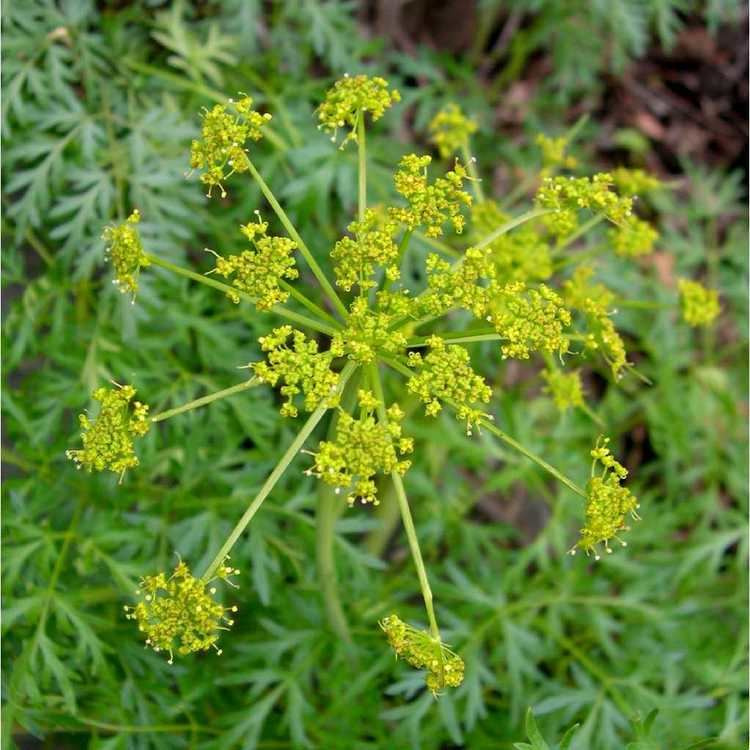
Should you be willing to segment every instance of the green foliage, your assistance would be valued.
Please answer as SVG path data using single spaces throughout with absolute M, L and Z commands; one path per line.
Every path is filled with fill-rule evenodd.
M 333 539 L 345 613 L 354 630 L 352 644 L 328 628 L 314 557 L 318 484 L 303 474 L 310 457 L 296 460 L 232 554 L 242 585 L 228 600 L 241 608 L 222 657 L 193 655 L 172 665 L 139 642 L 122 610 L 142 576 L 175 567 L 174 550 L 201 570 L 294 435 L 267 389 L 254 389 L 155 426 L 136 444 L 140 464 L 119 487 L 115 474 L 77 472 L 65 456 L 77 433 L 76 418 L 94 388 L 110 379 L 133 384 L 156 413 L 238 381 L 236 367 L 263 358 L 257 338 L 270 330 L 250 304 L 226 305 L 220 292 L 152 267 L 140 275 L 137 305 L 115 291 L 103 259 L 102 226 L 124 222 L 132 205 L 141 209 L 143 242 L 150 251 L 208 272 L 212 262 L 201 247 L 227 248 L 259 196 L 239 178 L 222 210 L 209 209 L 199 187 L 184 180 L 186 150 L 200 128 L 194 113 L 248 89 L 259 108 L 275 112 L 257 163 L 320 258 L 333 247 L 352 214 L 357 154 L 332 150 L 323 134 L 309 136 L 316 101 L 331 81 L 316 81 L 310 70 L 358 71 L 384 43 L 359 35 L 354 5 L 340 2 L 272 3 L 228 2 L 210 5 L 104 7 L 86 2 L 4 4 L 4 291 L 8 307 L 3 326 L 6 449 L 3 503 L 3 748 L 39 741 L 54 747 L 129 748 L 388 747 L 495 747 L 519 740 L 529 704 L 549 745 L 577 722 L 568 750 L 707 746 L 725 750 L 746 746 L 747 445 L 741 414 L 746 393 L 746 229 L 742 177 L 684 164 L 685 179 L 645 200 L 660 213 L 658 257 L 673 262 L 675 276 L 660 276 L 651 261 L 609 257 L 595 278 L 620 298 L 663 303 L 654 310 L 617 304 L 616 322 L 635 366 L 653 385 L 639 388 L 631 375 L 614 383 L 607 362 L 570 357 L 566 365 L 581 371 L 586 396 L 632 474 L 631 488 L 649 511 L 625 554 L 608 556 L 594 568 L 566 555 L 581 516 L 581 503 L 483 431 L 471 439 L 450 413 L 424 418 L 417 402 L 405 404 L 404 428 L 421 443 L 407 475 L 415 520 L 437 600 L 443 637 L 465 660 L 464 684 L 435 702 L 421 678 L 387 653 L 377 623 L 396 609 L 421 627 L 405 540 L 393 531 L 394 498 L 384 489 L 376 517 L 367 510 L 337 520 Z M 502 427 L 563 470 L 576 474 L 590 446 L 591 419 L 579 408 L 559 415 L 550 395 L 540 393 L 541 359 L 502 367 L 493 342 L 471 344 L 474 370 L 500 391 L 494 410 Z M 540 45 L 552 45 L 557 66 L 549 84 L 567 95 L 588 88 L 604 64 L 600 46 L 616 35 L 646 34 L 656 18 L 666 41 L 681 21 L 675 3 L 649 3 L 646 23 L 624 27 L 597 2 L 560 26 L 556 2 L 519 31 L 506 81 Z M 383 55 L 420 130 L 457 90 L 463 109 L 484 125 L 474 143 L 485 178 L 505 144 L 488 140 L 493 92 L 481 89 L 470 64 L 423 49 L 413 57 Z M 718 326 L 695 331 L 675 321 L 676 277 L 700 279 L 721 293 Z M 368 133 L 369 189 L 376 200 L 393 199 L 391 175 L 381 167 L 410 151 L 394 140 L 385 117 L 379 133 Z M 425 272 L 420 253 L 400 269 L 409 281 Z M 538 157 L 523 149 L 512 157 L 530 173 L 538 170 Z M 733 11 L 734 3 L 709 3 L 709 21 Z M 604 235 L 595 233 L 579 252 L 591 255 Z M 416 251 L 429 246 L 415 235 Z

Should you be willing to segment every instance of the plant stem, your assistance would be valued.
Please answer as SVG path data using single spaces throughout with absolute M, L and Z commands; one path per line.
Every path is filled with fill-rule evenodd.
M 479 425 L 484 428 L 517 451 L 534 462 L 574 492 L 582 497 L 587 498 L 586 492 L 560 471 L 524 446 L 487 419 L 483 418 L 479 420 Z
M 392 471 L 391 476 L 394 486 L 403 524 L 405 529 L 411 553 L 417 572 L 421 590 L 429 622 L 431 635 L 436 641 L 440 641 L 440 634 L 434 610 L 433 598 L 408 501 L 401 476 L 397 471 Z M 378 400 L 378 405 L 377 409 L 380 422 L 387 426 L 388 422 L 382 385 L 376 363 L 368 366 L 375 395 Z
M 480 329 L 468 329 L 462 332 L 448 332 L 439 334 L 442 339 L 447 343 L 468 343 L 482 341 L 489 341 L 500 340 L 503 338 L 493 328 L 482 328 Z M 428 336 L 410 338 L 407 344 L 408 348 L 427 346 Z
M 281 279 L 279 282 L 280 287 L 286 291 L 291 296 L 311 312 L 338 330 L 341 326 L 339 321 L 297 289 L 298 288 L 285 280 Z
M 202 576 L 203 581 L 209 581 L 216 570 L 221 564 L 285 471 L 312 432 L 328 410 L 328 406 L 321 404 L 310 416 L 302 429 L 286 451 L 242 516 Z M 348 362 L 340 375 L 339 382 L 335 389 L 337 393 L 341 393 L 347 382 L 358 365 L 353 362 Z
M 589 231 L 606 219 L 605 213 L 600 213 L 595 215 L 578 227 L 579 228 L 556 244 L 552 253 L 557 254 L 571 245 Z
M 222 398 L 233 395 L 262 384 L 262 382 L 256 378 L 252 378 L 246 381 L 216 392 L 191 401 L 178 407 L 161 412 L 151 417 L 151 422 L 160 422 L 175 416 L 194 409 L 199 408 Z
M 348 315 L 346 308 L 309 249 L 296 230 L 285 212 L 275 197 L 273 193 L 252 162 L 248 158 L 248 164 L 251 174 L 260 187 L 261 191 L 291 238 L 296 244 L 316 278 L 334 306 L 345 320 Z
M 468 137 L 461 147 L 462 155 L 467 167 L 472 183 L 472 189 L 479 204 L 485 200 L 480 176 L 477 169 L 476 161 L 469 151 Z
M 499 237 L 516 227 L 526 222 L 553 212 L 551 209 L 533 209 L 499 226 L 488 235 L 477 243 L 472 247 L 479 249 L 489 245 Z
M 323 597 L 327 618 L 332 631 L 345 643 L 351 643 L 351 637 L 347 620 L 339 596 L 337 575 L 334 556 L 335 527 L 342 505 L 341 498 L 330 485 L 319 481 L 318 502 L 316 517 L 316 557 L 319 583 Z M 349 412 L 353 406 L 356 389 L 355 378 L 350 381 L 352 385 L 342 396 L 342 409 Z M 337 412 L 331 421 L 328 432 L 328 441 L 333 439 L 338 423 L 340 412 Z
M 153 264 L 195 281 L 214 288 L 227 294 L 235 294 L 251 302 L 255 302 L 254 298 L 250 295 L 229 285 L 222 283 L 204 275 L 179 266 L 152 254 L 146 253 L 147 260 Z M 270 310 L 280 316 L 328 335 L 334 335 L 337 329 L 325 323 L 293 311 L 281 305 L 274 305 Z
M 414 235 L 422 242 L 436 250 L 444 254 L 454 258 L 460 258 L 463 254 L 462 252 L 435 238 L 429 237 L 422 232 L 414 231 Z
M 485 428 L 504 442 L 537 464 L 577 494 L 585 498 L 587 497 L 587 493 L 559 470 L 531 451 L 499 428 L 489 419 L 483 418 L 478 421 L 479 426 Z M 381 353 L 379 358 L 393 369 L 407 378 L 412 377 L 413 373 L 409 368 L 397 359 L 385 356 Z M 450 405 L 453 409 L 457 409 L 457 405 L 450 400 L 446 399 L 446 403 Z
M 366 153 L 366 140 L 365 117 L 364 111 L 360 110 L 357 123 L 358 166 L 358 216 L 360 223 L 364 220 L 367 203 Z

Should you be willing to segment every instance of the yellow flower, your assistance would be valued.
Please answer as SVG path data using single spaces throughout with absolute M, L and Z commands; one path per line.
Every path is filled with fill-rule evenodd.
M 423 630 L 419 630 L 402 621 L 397 615 L 393 614 L 386 617 L 379 623 L 396 655 L 417 669 L 427 670 L 425 681 L 427 686 L 435 696 L 444 687 L 459 687 L 464 680 L 464 661 L 444 644 Z
M 565 373 L 557 368 L 549 368 L 542 371 L 542 376 L 546 383 L 545 391 L 551 395 L 558 409 L 563 412 L 572 407 L 580 407 L 584 405 L 583 391 L 579 372 Z
M 158 652 L 166 651 L 169 655 L 169 664 L 173 663 L 174 650 L 181 655 L 207 650 L 213 646 L 219 655 L 223 652 L 215 646 L 221 630 L 227 630 L 235 622 L 227 613 L 237 613 L 237 606 L 225 607 L 214 600 L 215 588 L 208 582 L 194 577 L 185 563 L 180 561 L 169 579 L 164 572 L 142 578 L 136 593 L 140 600 L 135 606 L 125 606 L 126 618 L 136 621 L 139 629 L 146 638 L 146 644 Z M 229 577 L 240 572 L 223 563 L 217 572 L 217 577 L 228 582 Z
M 140 222 L 141 217 L 139 212 L 136 208 L 124 223 L 105 228 L 102 237 L 108 244 L 105 254 L 112 262 L 116 274 L 113 283 L 123 293 L 132 293 L 134 297 L 138 287 L 137 281 L 140 268 L 149 266 L 150 262 L 144 251 L 136 225 Z
M 388 108 L 400 100 L 400 93 L 396 90 L 389 91 L 387 81 L 381 77 L 371 77 L 364 75 L 351 76 L 347 75 L 335 82 L 333 86 L 326 94 L 323 102 L 318 109 L 319 127 L 331 133 L 334 142 L 339 128 L 349 127 L 350 131 L 341 144 L 342 149 L 350 140 L 356 141 L 359 118 L 367 111 L 374 121 L 380 119 Z
M 717 291 L 705 287 L 697 282 L 686 279 L 680 279 L 678 284 L 681 300 L 683 318 L 690 326 L 709 326 L 720 313 L 720 308 Z
M 191 148 L 191 168 L 203 170 L 200 180 L 208 186 L 209 197 L 214 187 L 218 187 L 223 198 L 227 195 L 222 183 L 233 174 L 248 171 L 249 163 L 245 145 L 249 141 L 259 141 L 262 137 L 262 129 L 272 117 L 269 113 L 263 114 L 251 109 L 253 101 L 251 97 L 244 95 L 236 102 L 230 99 L 227 105 L 217 104 L 210 110 L 204 110 L 202 117 L 202 126 L 201 139 L 193 140 Z
M 347 490 L 346 501 L 352 506 L 358 498 L 363 503 L 379 504 L 374 476 L 388 475 L 395 471 L 403 475 L 409 468 L 411 462 L 399 459 L 397 452 L 402 455 L 413 451 L 413 439 L 403 437 L 400 423 L 404 415 L 396 404 L 388 409 L 388 424 L 383 424 L 372 415 L 379 403 L 370 391 L 360 390 L 358 394 L 360 413 L 358 418 L 342 411 L 339 416 L 335 438 L 331 441 L 324 441 L 319 444 L 317 453 L 312 453 L 315 465 L 306 472 L 337 488 L 337 493 L 342 489 Z
M 431 136 L 430 140 L 437 146 L 441 158 L 447 158 L 467 145 L 469 137 L 479 128 L 476 121 L 466 116 L 455 103 L 450 103 L 436 114 L 430 123 L 429 128 Z
M 623 547 L 628 545 L 618 537 L 618 533 L 629 529 L 625 522 L 628 515 L 637 520 L 641 519 L 637 512 L 639 505 L 636 497 L 626 488 L 622 487 L 621 482 L 627 477 L 627 470 L 615 460 L 606 446 L 610 439 L 600 439 L 591 453 L 593 461 L 590 479 L 587 486 L 587 496 L 585 512 L 586 523 L 580 532 L 580 539 L 570 552 L 575 555 L 576 549 L 582 549 L 588 554 L 593 551 L 596 560 L 600 559 L 598 552 L 598 545 L 603 543 L 607 553 L 611 553 L 608 540 L 617 539 Z M 600 474 L 595 474 L 599 465 L 603 468 Z
M 84 414 L 79 415 L 79 422 L 82 429 L 81 437 L 83 445 L 82 449 L 66 451 L 67 457 L 75 462 L 78 468 L 84 467 L 89 471 L 101 471 L 108 469 L 120 475 L 120 482 L 127 469 L 138 465 L 138 459 L 134 450 L 134 439 L 146 434 L 151 424 L 147 417 L 149 407 L 138 401 L 131 402 L 137 391 L 131 386 L 115 384 L 116 389 L 99 388 L 93 393 L 93 397 L 100 405 L 99 412 L 93 420 Z

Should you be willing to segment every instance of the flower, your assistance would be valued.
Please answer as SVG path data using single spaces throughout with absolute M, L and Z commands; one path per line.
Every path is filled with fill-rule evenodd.
M 571 324 L 571 315 L 564 305 L 561 297 L 546 285 L 540 284 L 538 288 L 527 289 L 523 282 L 512 282 L 501 286 L 493 286 L 488 296 L 490 313 L 487 317 L 497 332 L 506 342 L 501 345 L 502 358 L 528 359 L 531 352 L 540 351 L 563 354 L 568 351 L 568 340 L 563 330 Z
M 485 282 L 495 278 L 495 270 L 492 260 L 492 248 L 468 248 L 459 262 L 451 264 L 436 254 L 429 254 L 426 261 L 427 281 L 427 290 L 419 299 L 424 311 L 432 315 L 440 315 L 455 307 L 460 307 L 471 311 L 476 318 L 484 316 L 487 305 L 487 287 Z
M 344 330 L 335 334 L 332 340 L 332 346 L 345 354 L 351 359 L 362 364 L 367 364 L 374 361 L 378 350 L 391 354 L 400 354 L 406 346 L 408 340 L 402 331 L 390 330 L 395 321 L 403 317 L 404 307 L 398 303 L 407 301 L 407 297 L 381 292 L 377 294 L 374 307 L 370 308 L 366 297 L 360 296 L 355 299 L 350 306 L 348 319 Z M 395 308 L 390 305 L 396 303 Z
M 336 357 L 343 356 L 343 352 L 333 347 L 326 352 L 319 352 L 317 342 L 306 338 L 305 334 L 286 325 L 274 329 L 272 333 L 259 339 L 262 351 L 267 352 L 266 361 L 253 363 L 251 367 L 258 379 L 275 387 L 278 382 L 284 382 L 279 392 L 287 399 L 280 409 L 281 416 L 294 417 L 298 416 L 298 409 L 294 402 L 295 398 L 298 394 L 303 394 L 303 408 L 308 412 L 314 411 L 319 405 L 323 404 L 331 408 L 338 404 L 338 395 L 336 391 L 340 375 L 331 369 L 332 362 Z M 291 349 L 287 344 L 289 337 L 293 338 Z
M 462 189 L 463 181 L 468 179 L 465 167 L 457 160 L 453 169 L 435 180 L 433 184 L 429 184 L 426 170 L 432 159 L 429 155 L 421 156 L 410 154 L 402 157 L 394 179 L 396 190 L 408 201 L 408 207 L 389 208 L 389 213 L 393 219 L 403 224 L 411 231 L 423 225 L 427 237 L 438 237 L 443 234 L 442 225 L 449 220 L 457 234 L 463 231 L 465 220 L 460 211 L 461 205 L 471 205 L 472 199 L 469 193 Z
M 630 216 L 624 223 L 609 230 L 608 237 L 617 255 L 631 258 L 650 253 L 659 235 L 658 231 L 649 223 L 635 216 Z
M 386 617 L 379 623 L 397 657 L 402 658 L 415 668 L 427 670 L 425 681 L 427 686 L 435 696 L 443 687 L 459 687 L 463 681 L 464 673 L 464 661 L 440 641 L 425 631 L 419 630 L 404 622 L 397 615 L 393 614 Z
M 262 128 L 273 118 L 269 113 L 262 114 L 251 109 L 253 99 L 245 94 L 237 102 L 229 100 L 228 105 L 216 104 L 212 109 L 203 111 L 201 138 L 192 141 L 191 152 L 191 168 L 204 170 L 199 179 L 208 186 L 209 198 L 214 187 L 218 186 L 222 197 L 227 197 L 222 183 L 233 174 L 248 171 L 250 165 L 245 146 L 248 140 L 257 142 L 263 137 Z
M 142 217 L 136 208 L 125 222 L 105 228 L 102 237 L 108 244 L 104 256 L 111 260 L 115 273 L 113 283 L 123 293 L 132 293 L 134 298 L 138 288 L 137 278 L 141 268 L 151 264 L 143 248 L 139 233 L 136 227 Z
M 545 177 L 535 199 L 538 207 L 552 210 L 550 214 L 544 216 L 543 220 L 551 232 L 559 236 L 566 236 L 573 233 L 578 228 L 578 213 L 580 209 L 588 209 L 605 215 L 608 220 L 617 225 L 622 225 L 632 212 L 632 198 L 618 195 L 610 189 L 613 183 L 612 175 L 608 173 L 598 173 L 591 178 L 585 177 Z
M 577 165 L 577 160 L 573 157 L 566 154 L 570 139 L 566 136 L 562 136 L 555 138 L 551 138 L 544 134 L 539 134 L 536 138 L 536 144 L 540 147 L 544 169 L 544 173 L 548 173 L 552 168 L 556 167 L 568 169 L 574 169 Z
M 348 292 L 357 284 L 362 291 L 375 287 L 377 283 L 372 277 L 377 267 L 385 267 L 386 278 L 390 281 L 396 281 L 400 275 L 398 265 L 399 249 L 392 238 L 397 226 L 391 221 L 387 220 L 382 224 L 378 213 L 372 209 L 367 209 L 363 221 L 353 221 L 347 228 L 356 238 L 345 237 L 336 243 L 331 253 L 337 285 Z
M 455 103 L 450 103 L 434 116 L 429 125 L 430 139 L 438 148 L 441 158 L 447 158 L 462 148 L 467 146 L 470 136 L 477 131 L 478 125 L 476 121 L 466 116 Z
M 387 81 L 381 77 L 371 77 L 364 75 L 351 76 L 346 75 L 334 83 L 333 87 L 327 91 L 323 102 L 318 109 L 319 127 L 333 134 L 331 140 L 335 141 L 338 128 L 350 127 L 350 131 L 341 144 L 342 149 L 350 140 L 357 141 L 357 129 L 359 118 L 365 112 L 369 112 L 373 121 L 380 119 L 386 110 L 401 99 L 400 93 L 396 90 L 389 91 Z
M 556 368 L 549 368 L 542 371 L 542 376 L 547 384 L 545 391 L 551 395 L 558 409 L 563 412 L 572 407 L 580 407 L 584 405 L 582 386 L 579 372 L 565 373 Z
M 223 652 L 215 646 L 220 630 L 228 630 L 234 623 L 234 619 L 226 614 L 238 612 L 237 606 L 225 607 L 213 599 L 216 589 L 203 579 L 195 578 L 185 563 L 180 560 L 169 579 L 164 573 L 143 577 L 136 592 L 139 600 L 135 606 L 124 606 L 126 618 L 137 622 L 139 630 L 145 635 L 147 645 L 157 652 L 165 651 L 169 653 L 169 664 L 173 663 L 174 650 L 181 655 L 207 650 L 213 646 L 219 655 Z M 231 575 L 235 575 L 240 572 L 223 563 L 217 572 L 217 577 L 228 582 Z
M 313 453 L 314 465 L 306 473 L 320 478 L 328 484 L 336 487 L 337 494 L 341 489 L 347 490 L 346 500 L 351 507 L 358 498 L 363 503 L 379 504 L 374 477 L 379 474 L 388 475 L 395 471 L 402 475 L 408 470 L 411 461 L 399 459 L 398 454 L 404 455 L 413 451 L 413 440 L 402 436 L 401 421 L 405 415 L 395 403 L 387 410 L 388 422 L 377 421 L 372 414 L 380 402 L 368 390 L 359 390 L 358 395 L 360 416 L 356 418 L 343 411 L 339 413 L 336 433 L 333 441 L 324 441 L 319 444 L 317 453 Z
M 500 282 L 519 281 L 530 282 L 547 280 L 553 272 L 549 245 L 529 221 L 512 231 L 501 235 L 489 245 L 491 260 L 495 267 L 495 276 Z M 471 216 L 472 240 L 477 244 L 512 217 L 501 211 L 493 200 L 485 200 L 472 206 Z
M 598 545 L 603 543 L 608 554 L 612 552 L 608 543 L 610 539 L 617 539 L 623 547 L 628 545 L 618 537 L 618 532 L 629 530 L 625 522 L 628 515 L 635 519 L 640 520 L 636 510 L 640 507 L 636 498 L 628 489 L 621 486 L 621 482 L 626 478 L 628 472 L 611 454 L 607 446 L 609 438 L 600 438 L 591 453 L 593 460 L 590 479 L 587 485 L 587 495 L 585 511 L 585 524 L 580 533 L 580 539 L 571 550 L 574 555 L 577 549 L 582 549 L 588 554 L 593 551 L 596 560 L 600 559 L 598 552 Z M 599 463 L 603 467 L 600 475 L 595 474 Z
M 409 352 L 408 365 L 418 371 L 407 382 L 408 390 L 418 396 L 426 406 L 426 414 L 435 417 L 442 409 L 441 401 L 447 402 L 456 408 L 458 418 L 466 421 L 467 434 L 471 435 L 473 425 L 477 425 L 482 418 L 492 419 L 492 417 L 477 408 L 476 404 L 489 402 L 492 392 L 483 377 L 475 373 L 472 367 L 468 351 L 460 345 L 447 345 L 443 339 L 437 336 L 432 336 L 427 340 L 430 350 L 426 356 L 413 352 Z
M 100 404 L 99 412 L 93 420 L 86 414 L 79 415 L 79 422 L 82 429 L 81 437 L 83 445 L 82 449 L 66 451 L 66 456 L 77 464 L 78 469 L 83 467 L 90 471 L 101 471 L 108 469 L 119 474 L 121 482 L 125 471 L 138 465 L 138 460 L 134 450 L 134 439 L 145 435 L 151 425 L 147 417 L 149 407 L 138 401 L 131 402 L 137 391 L 132 386 L 115 384 L 116 389 L 99 388 L 94 391 L 92 398 Z
M 226 279 L 233 276 L 232 285 L 237 289 L 243 291 L 255 298 L 256 309 L 264 311 L 271 309 L 275 304 L 286 302 L 290 293 L 279 287 L 282 279 L 296 279 L 299 274 L 296 268 L 293 253 L 297 246 L 295 242 L 285 237 L 267 236 L 267 223 L 259 220 L 240 227 L 242 232 L 254 248 L 225 258 L 217 254 L 217 259 L 214 271 Z M 226 294 L 233 302 L 238 303 L 240 299 L 239 295 L 231 291 Z
M 712 323 L 720 312 L 720 308 L 717 291 L 705 287 L 697 282 L 686 279 L 679 279 L 678 285 L 681 301 L 683 318 L 690 326 L 706 326 Z
M 659 179 L 647 173 L 641 169 L 632 169 L 623 167 L 619 167 L 610 172 L 614 183 L 621 195 L 628 196 L 642 195 L 648 193 L 653 192 L 662 188 L 663 184 Z

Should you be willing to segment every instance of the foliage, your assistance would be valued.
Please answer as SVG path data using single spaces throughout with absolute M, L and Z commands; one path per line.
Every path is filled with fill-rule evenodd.
M 228 599 L 241 609 L 221 657 L 193 655 L 171 665 L 141 644 L 122 611 L 141 577 L 175 567 L 174 549 L 200 571 L 294 436 L 262 387 L 154 425 L 136 444 L 139 464 L 118 487 L 116 475 L 77 473 L 63 453 L 76 442 L 76 416 L 94 389 L 109 380 L 132 383 L 155 414 L 238 381 L 236 367 L 263 358 L 258 340 L 270 327 L 247 302 L 228 306 L 219 291 L 152 267 L 140 273 L 136 305 L 115 290 L 103 258 L 102 227 L 123 223 L 131 205 L 141 209 L 140 236 L 150 253 L 208 272 L 213 261 L 200 248 L 229 246 L 259 200 L 259 190 L 236 177 L 220 210 L 184 179 L 186 150 L 199 131 L 198 110 L 223 102 L 223 93 L 250 89 L 256 107 L 276 114 L 254 159 L 321 262 L 351 218 L 356 194 L 356 155 L 309 135 L 314 107 L 330 81 L 315 81 L 309 70 L 358 71 L 382 43 L 357 33 L 353 5 L 341 2 L 173 4 L 168 12 L 135 5 L 113 10 L 85 2 L 29 2 L 4 5 L 5 221 L 4 415 L 7 438 L 4 496 L 3 748 L 38 736 L 52 746 L 117 748 L 350 747 L 494 747 L 520 740 L 526 706 L 532 705 L 544 737 L 558 739 L 577 721 L 569 747 L 686 747 L 712 736 L 716 749 L 746 746 L 746 436 L 740 421 L 746 382 L 746 234 L 740 177 L 684 165 L 684 179 L 643 199 L 644 219 L 659 214 L 656 254 L 635 261 L 610 255 L 591 277 L 623 300 L 651 300 L 665 307 L 618 306 L 616 322 L 636 371 L 653 384 L 637 387 L 633 370 L 617 383 L 600 359 L 565 362 L 581 374 L 585 398 L 631 472 L 630 488 L 648 510 L 627 550 L 588 567 L 566 554 L 583 510 L 579 501 L 483 431 L 471 438 L 449 412 L 423 417 L 416 398 L 404 405 L 403 429 L 419 441 L 406 479 L 445 640 L 465 660 L 464 684 L 435 702 L 419 676 L 388 654 L 377 624 L 397 607 L 410 622 L 421 620 L 404 539 L 394 531 L 395 497 L 384 487 L 375 517 L 369 507 L 335 522 L 333 550 L 352 642 L 329 629 L 315 566 L 319 483 L 302 472 L 310 458 L 296 459 L 233 552 L 242 587 Z M 535 374 L 558 364 L 535 355 L 528 363 L 499 364 L 496 342 L 471 344 L 475 372 L 497 391 L 492 409 L 504 429 L 563 470 L 579 476 L 593 429 L 590 415 L 578 405 L 561 415 Z M 486 181 L 499 147 L 487 125 L 492 96 L 475 81 L 471 66 L 422 50 L 413 58 L 381 55 L 422 133 L 446 100 L 455 97 L 483 126 L 472 141 Z M 368 137 L 368 187 L 374 200 L 396 200 L 384 163 L 393 164 L 408 151 L 390 136 L 405 125 L 395 107 Z M 674 319 L 678 277 L 698 279 L 720 290 L 721 312 L 713 326 L 695 331 Z M 411 284 L 424 276 L 428 240 L 416 235 L 400 274 Z M 555 32 L 554 14 L 534 41 L 587 49 Z M 528 173 L 539 171 L 541 159 L 529 148 L 517 154 Z M 579 242 L 581 257 L 594 255 L 606 231 Z M 498 274 L 518 268 L 511 248 L 504 244 Z M 445 240 L 454 251 L 475 241 L 470 223 L 461 241 Z M 574 325 L 601 324 L 603 318 L 577 311 Z M 512 196 L 499 196 L 507 218 L 518 212 Z M 590 144 L 578 141 L 573 153 L 586 164 Z M 648 716 L 646 729 L 628 726 L 636 715 Z M 556 273 L 570 272 L 552 252 Z

